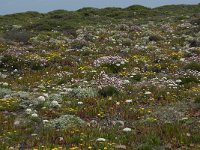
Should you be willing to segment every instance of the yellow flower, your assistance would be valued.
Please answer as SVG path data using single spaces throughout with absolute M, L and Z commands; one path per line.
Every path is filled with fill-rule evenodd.
M 146 112 L 151 113 L 151 110 L 150 109 Z
M 75 150 L 79 148 L 77 147 L 74 147 L 70 148 L 70 150 Z
M 145 111 L 144 110 L 143 106 L 142 108 L 140 108 L 141 111 Z
M 88 149 L 92 149 L 92 146 L 88 146 Z

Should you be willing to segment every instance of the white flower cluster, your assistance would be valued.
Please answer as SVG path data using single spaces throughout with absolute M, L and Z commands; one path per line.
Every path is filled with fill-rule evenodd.
M 177 80 L 175 81 L 171 79 L 166 79 L 168 78 L 164 77 L 160 79 L 158 78 L 154 78 L 149 81 L 153 84 L 151 85 L 162 87 L 167 87 L 171 88 L 176 89 L 178 88 L 178 84 L 182 82 L 181 80 Z

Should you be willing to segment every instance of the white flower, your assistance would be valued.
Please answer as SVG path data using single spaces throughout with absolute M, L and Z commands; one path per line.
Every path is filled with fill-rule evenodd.
M 19 124 L 20 126 L 20 121 L 18 120 L 17 119 L 14 123 L 14 125 L 18 126 Z
M 120 66 L 119 62 L 118 64 L 117 62 L 116 66 Z
M 48 93 L 43 93 L 44 98 L 45 97 L 48 97 Z
M 148 95 L 152 94 L 151 93 L 150 91 L 147 91 L 143 94 Z
M 99 138 L 95 141 L 101 142 L 105 142 L 107 140 L 103 138 Z
M 129 128 L 124 128 L 123 131 L 125 132 L 129 132 L 133 129 Z
M 7 75 L 3 74 L 0 72 L 0 78 L 4 78 L 3 79 L 7 78 Z
M 90 71 L 93 73 L 94 73 L 98 72 L 95 70 Z
M 25 112 L 28 114 L 29 114 L 33 111 L 29 108 L 27 108 Z
M 6 82 L 5 82 L 1 85 L 6 86 L 10 85 Z
M 79 100 L 78 104 L 81 105 L 84 103 L 80 101 Z
M 126 62 L 122 61 L 121 64 L 124 65 L 125 63 Z
M 180 58 L 180 61 L 184 62 L 185 60 L 185 58 Z
M 34 133 L 32 134 L 31 135 L 31 136 L 35 136 L 39 135 Z
M 54 100 L 51 102 L 52 107 L 60 107 L 60 103 L 59 105 L 58 101 Z
M 15 69 L 14 68 L 13 72 L 17 72 L 19 70 Z
M 70 92 L 74 90 L 71 88 L 65 88 L 63 89 L 67 92 Z M 73 81 L 72 80 L 72 82 L 73 82 Z
M 43 124 L 48 123 L 50 121 L 46 120 L 43 120 Z
M 34 113 L 31 115 L 33 118 L 37 118 L 38 116 L 38 114 Z
M 116 105 L 120 105 L 120 102 L 116 102 Z
M 184 117 L 180 120 L 188 120 L 188 117 Z
M 45 101 L 45 97 L 44 96 L 40 96 L 37 98 L 40 102 L 44 102 Z
M 129 99 L 124 102 L 128 103 L 131 103 L 132 101 L 132 99 Z
M 174 82 L 178 83 L 181 83 L 183 81 L 179 79 Z
M 123 84 L 126 84 L 131 83 L 129 82 L 131 81 L 127 80 L 122 81 L 125 83 Z

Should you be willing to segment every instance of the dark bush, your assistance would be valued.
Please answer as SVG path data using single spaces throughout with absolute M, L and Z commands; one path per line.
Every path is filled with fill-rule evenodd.
M 200 96 L 196 96 L 194 100 L 194 102 L 200 104 Z
M 193 19 L 191 22 L 191 24 L 195 24 L 200 25 L 200 17 L 197 19 Z
M 20 31 L 13 30 L 6 32 L 3 37 L 4 37 L 4 39 L 11 41 L 19 42 L 23 42 L 23 43 L 27 44 L 31 36 L 30 32 L 26 31 Z
M 80 49 L 84 47 L 84 46 L 88 46 L 88 42 L 85 40 L 76 40 L 71 43 L 71 48 L 74 49 Z
M 116 64 L 105 64 L 100 67 L 103 67 L 108 68 L 108 71 L 112 73 L 118 73 L 122 70 L 124 65 L 117 66 Z
M 185 69 L 196 70 L 196 71 L 200 71 L 200 64 L 196 62 L 192 62 L 188 64 L 185 66 Z
M 159 35 L 150 35 L 149 37 L 149 41 L 156 41 L 154 42 L 159 41 L 164 39 Z
M 191 44 L 188 46 L 193 47 L 200 47 L 200 41 L 193 39 L 195 40 L 191 40 L 189 43 Z
M 39 70 L 44 69 L 44 65 L 43 67 L 40 62 L 32 62 L 29 67 L 33 70 Z
M 141 81 L 142 75 L 141 74 L 137 74 L 135 75 L 131 78 L 133 81 Z
M 74 28 L 71 28 L 63 30 L 63 34 L 66 35 L 72 35 L 73 37 L 77 37 L 76 29 Z
M 196 83 L 199 83 L 199 80 L 194 76 L 191 76 L 187 77 L 183 77 L 179 79 L 182 81 L 181 84 Z
M 0 68 L 5 68 L 10 70 L 11 68 L 11 70 L 14 69 L 22 69 L 25 65 L 24 61 L 16 57 L 10 56 L 11 55 L 6 55 L 1 59 Z
M 97 8 L 87 7 L 85 8 L 80 9 L 76 12 L 78 12 L 84 16 L 86 17 L 91 16 L 97 15 L 98 9 Z
M 119 93 L 119 92 L 115 87 L 111 86 L 107 86 L 105 87 L 104 87 L 98 91 L 99 95 L 105 97 L 116 95 L 120 94 Z

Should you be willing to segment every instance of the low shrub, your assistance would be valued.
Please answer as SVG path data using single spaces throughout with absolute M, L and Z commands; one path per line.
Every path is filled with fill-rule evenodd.
M 22 42 L 26 44 L 28 43 L 31 36 L 31 33 L 27 31 L 22 31 L 13 30 L 9 31 L 3 34 L 5 35 L 3 36 L 4 38 L 5 39 L 9 41 Z
M 99 95 L 105 97 L 117 95 L 119 94 L 119 92 L 115 87 L 111 86 L 108 86 L 104 87 L 98 91 Z
M 196 70 L 196 71 L 200 71 L 200 64 L 196 62 L 192 62 L 188 64 L 185 66 L 185 69 Z
M 196 96 L 194 100 L 194 102 L 200 104 L 200 96 Z
M 199 83 L 199 80 L 194 76 L 189 76 L 187 77 L 181 77 L 180 80 L 182 81 L 181 84 L 196 83 Z

